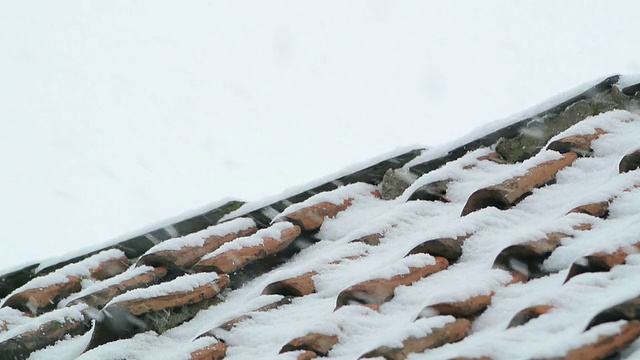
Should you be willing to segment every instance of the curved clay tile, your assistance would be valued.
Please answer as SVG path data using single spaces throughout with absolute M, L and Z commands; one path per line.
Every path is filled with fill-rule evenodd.
M 280 307 L 281 306 L 289 304 L 292 302 L 292 297 L 285 297 L 275 302 L 264 306 L 251 311 L 252 313 L 259 312 L 263 312 Z M 221 324 L 218 328 L 229 331 L 237 324 L 241 322 L 251 318 L 251 314 L 246 314 L 241 316 L 240 316 Z
M 54 309 L 59 301 L 82 289 L 81 280 L 89 278 L 104 279 L 123 272 L 128 266 L 127 260 L 122 251 L 113 249 L 102 252 L 76 263 L 68 265 L 54 272 L 32 280 L 17 290 L 5 300 L 2 306 L 8 306 L 23 311 L 38 314 Z
M 422 253 L 429 254 L 433 256 L 438 256 L 446 258 L 451 263 L 456 262 L 462 254 L 462 247 L 465 240 L 469 238 L 472 234 L 467 234 L 453 238 L 440 238 L 426 241 L 418 245 L 408 252 L 407 256 L 410 255 Z
M 192 318 L 230 283 L 228 275 L 206 274 L 184 275 L 173 280 L 146 288 L 132 290 L 115 298 L 102 309 L 86 350 L 114 341 L 131 337 L 138 333 L 150 330 L 160 333 L 164 331 L 164 327 L 172 327 Z
M 562 153 L 573 152 L 583 157 L 591 156 L 593 152 L 591 148 L 591 142 L 607 132 L 597 127 L 594 134 L 580 135 L 569 136 L 552 142 L 547 146 L 547 150 L 553 150 Z
M 619 304 L 604 310 L 597 314 L 589 323 L 586 330 L 598 325 L 609 322 L 614 322 L 619 320 L 636 321 L 640 320 L 640 296 L 623 302 Z
M 315 292 L 315 286 L 312 277 L 318 274 L 317 272 L 311 271 L 296 277 L 291 278 L 275 282 L 270 284 L 263 290 L 262 294 L 267 295 L 271 295 L 276 294 L 286 296 L 298 297 L 307 295 Z
M 619 173 L 623 173 L 635 170 L 640 168 L 640 150 L 635 150 L 625 155 L 621 160 L 619 164 Z
M 513 317 L 508 326 L 510 328 L 523 325 L 533 319 L 537 318 L 542 315 L 545 314 L 555 307 L 548 305 L 537 305 L 539 306 L 534 306 L 526 308 L 520 311 Z
M 243 221 L 241 225 L 234 228 L 230 228 L 230 233 L 209 236 L 201 240 L 201 245 L 191 246 L 181 246 L 177 244 L 176 249 L 169 249 L 156 251 L 152 248 L 138 260 L 137 265 L 163 266 L 170 269 L 177 268 L 189 268 L 199 261 L 202 256 L 214 251 L 224 244 L 229 242 L 237 238 L 249 236 L 255 233 L 258 229 L 253 221 Z M 166 248 L 173 240 L 168 240 L 160 245 Z M 197 236 L 197 234 L 191 234 L 190 237 Z M 225 222 L 221 225 L 228 225 Z M 235 219 L 238 220 L 247 220 L 245 219 Z M 213 227 L 221 227 L 219 225 Z M 176 241 L 183 239 L 179 238 Z
M 81 303 L 87 304 L 88 306 L 100 309 L 115 297 L 128 291 L 139 288 L 151 286 L 157 283 L 166 275 L 167 271 L 165 268 L 159 267 L 157 268 L 152 268 L 138 275 L 126 279 L 122 281 L 104 288 L 72 300 L 65 306 L 70 306 Z
M 363 282 L 352 286 L 342 291 L 338 296 L 336 303 L 336 309 L 346 305 L 358 304 L 367 306 L 371 306 L 375 309 L 380 305 L 390 300 L 393 296 L 395 289 L 399 286 L 403 285 L 407 286 L 427 276 L 445 269 L 448 265 L 448 261 L 442 257 L 435 257 L 435 264 L 421 267 L 409 267 L 409 274 L 395 275 L 389 279 L 376 279 Z
M 551 254 L 555 249 L 561 245 L 561 240 L 571 236 L 563 233 L 549 233 L 547 237 L 540 240 L 532 241 L 510 246 L 502 250 L 494 261 L 493 267 L 503 269 L 513 273 L 521 274 L 528 279 L 547 275 L 541 268 L 542 264 Z
M 560 159 L 548 161 L 529 169 L 525 175 L 512 178 L 498 185 L 488 187 L 475 191 L 469 198 L 462 211 L 462 216 L 487 207 L 496 207 L 504 210 L 514 205 L 525 197 L 535 188 L 542 186 L 555 179 L 556 174 L 561 170 L 570 165 L 576 160 L 577 154 L 570 152 L 562 155 Z
M 622 325 L 618 333 L 599 336 L 595 342 L 587 344 L 579 348 L 570 351 L 563 357 L 556 359 L 571 360 L 596 360 L 617 358 L 616 355 L 626 348 L 640 337 L 640 321 L 634 320 Z
M 415 190 L 409 197 L 408 201 L 420 200 L 427 201 L 436 201 L 449 202 L 446 196 L 448 185 L 451 181 L 451 179 L 446 179 L 432 182 L 422 186 Z
M 281 348 L 280 353 L 303 350 L 313 351 L 316 355 L 326 356 L 333 346 L 338 343 L 338 337 L 335 335 L 329 335 L 317 333 L 310 333 L 292 340 L 286 344 Z
M 608 200 L 606 201 L 598 202 L 579 206 L 569 211 L 568 214 L 573 213 L 578 213 L 585 214 L 604 219 L 608 218 L 610 201 Z
M 32 352 L 44 348 L 70 336 L 74 336 L 83 334 L 89 330 L 91 326 L 91 320 L 81 312 L 86 306 L 81 305 L 72 309 L 68 308 L 55 310 L 47 314 L 47 320 L 39 324 L 32 325 L 28 323 L 13 330 L 17 334 L 4 341 L 0 342 L 0 358 L 18 360 L 27 359 Z M 26 331 L 20 331 L 23 327 Z M 39 320 L 37 317 L 34 322 Z
M 206 346 L 198 350 L 191 352 L 189 360 L 222 360 L 226 355 L 227 345 L 223 342 L 218 340 L 218 341 L 212 344 Z M 207 335 L 211 337 L 211 335 Z
M 565 283 L 575 276 L 585 273 L 600 272 L 607 272 L 616 265 L 620 265 L 625 263 L 627 256 L 633 252 L 632 248 L 625 247 L 617 250 L 613 253 L 598 252 L 579 259 L 573 263 L 565 280 Z M 640 245 L 635 245 L 635 250 L 640 249 Z
M 284 216 L 283 220 L 288 221 L 298 226 L 305 231 L 311 231 L 319 229 L 324 221 L 325 218 L 333 218 L 340 212 L 345 210 L 352 205 L 353 198 L 349 198 L 344 200 L 341 204 L 335 204 L 328 202 L 322 202 L 296 211 Z
M 115 309 L 124 309 L 130 314 L 135 316 L 144 314 L 196 303 L 215 297 L 222 289 L 229 285 L 230 281 L 228 276 L 224 274 L 219 275 L 213 274 L 202 274 L 203 275 L 212 275 L 204 281 L 198 281 L 197 286 L 189 286 L 190 278 L 201 274 L 188 275 L 174 279 L 175 280 L 146 288 L 134 290 L 124 294 L 116 298 L 103 309 L 106 314 Z M 174 290 L 173 284 L 180 285 L 180 282 L 187 282 L 187 287 L 183 289 Z
M 239 238 L 232 242 L 226 244 L 210 254 L 205 256 L 193 266 L 192 272 L 209 272 L 214 271 L 220 273 L 229 274 L 243 267 L 252 262 L 280 252 L 286 249 L 301 233 L 300 227 L 287 223 L 278 223 L 267 229 L 261 230 L 249 237 Z
M 486 155 L 482 156 L 477 159 L 480 161 L 491 161 L 500 164 L 506 164 L 507 162 L 502 156 L 499 152 L 493 152 Z
M 441 328 L 437 328 L 427 335 L 419 338 L 411 337 L 403 341 L 403 347 L 399 348 L 394 348 L 383 346 L 369 352 L 361 356 L 360 359 L 381 357 L 388 360 L 405 360 L 410 353 L 420 353 L 426 350 L 439 347 L 449 343 L 457 342 L 466 337 L 470 330 L 471 326 L 471 322 L 466 319 L 458 319 L 455 321 L 447 324 Z
M 456 317 L 465 317 L 474 316 L 484 311 L 491 303 L 494 293 L 491 294 L 474 296 L 462 301 L 452 302 L 443 302 L 428 306 L 422 311 L 430 314 L 430 316 L 439 315 L 450 315 Z
M 356 239 L 349 241 L 352 242 L 361 242 L 368 245 L 372 246 L 376 246 L 380 244 L 380 240 L 386 235 L 383 233 L 373 233 L 375 234 L 366 235 Z
M 300 354 L 296 359 L 297 360 L 310 360 L 319 357 L 319 355 L 312 351 L 308 350 Z

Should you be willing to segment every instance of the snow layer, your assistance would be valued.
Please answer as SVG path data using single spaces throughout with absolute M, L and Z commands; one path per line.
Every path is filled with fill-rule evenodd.
M 216 236 L 221 237 L 257 226 L 251 218 L 238 218 L 227 222 L 209 227 L 209 228 L 181 237 L 168 240 L 161 243 L 153 247 L 147 251 L 147 254 L 167 250 L 179 250 L 184 247 L 198 247 L 203 246 L 205 238 Z
M 147 288 L 135 289 L 120 295 L 111 300 L 105 307 L 118 303 L 131 300 L 150 298 L 173 294 L 171 293 L 185 292 L 213 282 L 220 277 L 215 273 L 199 273 L 197 274 L 183 275 L 171 281 L 151 286 Z

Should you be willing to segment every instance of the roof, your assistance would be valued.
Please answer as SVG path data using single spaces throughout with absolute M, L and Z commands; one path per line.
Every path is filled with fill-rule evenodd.
M 447 150 L 408 151 L 310 189 L 267 204 L 230 203 L 133 238 L 50 264 L 36 264 L 1 276 L 0 359 L 308 359 L 324 357 L 335 359 L 381 358 L 388 359 L 592 359 L 640 357 L 640 125 L 638 84 L 614 75 L 543 110 Z

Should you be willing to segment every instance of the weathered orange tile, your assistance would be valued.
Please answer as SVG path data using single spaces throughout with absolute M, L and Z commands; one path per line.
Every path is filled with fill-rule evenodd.
M 595 342 L 570 351 L 563 357 L 553 358 L 559 360 L 599 360 L 610 359 L 623 350 L 640 337 L 640 321 L 634 320 L 620 326 L 620 333 L 599 336 Z
M 296 277 L 291 278 L 275 282 L 269 285 L 263 290 L 262 294 L 268 295 L 273 294 L 277 294 L 285 296 L 289 296 L 298 297 L 307 295 L 315 292 L 315 285 L 312 279 L 313 276 L 317 275 L 317 272 L 311 271 Z
M 500 164 L 507 164 L 506 160 L 502 157 L 502 155 L 497 152 L 493 152 L 486 155 L 482 156 L 477 159 L 480 161 L 491 161 Z
M 553 180 L 558 172 L 573 163 L 578 156 L 574 153 L 570 152 L 562 155 L 560 159 L 548 161 L 529 169 L 525 175 L 516 177 L 508 180 L 498 185 L 488 187 L 475 191 L 469 198 L 462 211 L 462 216 L 481 209 L 492 206 L 501 209 L 506 209 L 514 205 L 523 198 L 535 188 L 542 186 Z
M 254 261 L 264 258 L 269 255 L 275 254 L 284 250 L 301 234 L 301 228 L 293 224 L 292 226 L 284 228 L 280 231 L 279 238 L 267 237 L 262 237 L 262 243 L 246 247 L 224 249 L 225 247 L 220 248 L 210 257 L 206 256 L 193 266 L 192 272 L 209 272 L 214 271 L 220 273 L 229 274 L 241 268 Z M 253 237 L 258 237 L 261 232 L 257 232 Z M 233 242 L 226 245 L 233 245 Z M 239 238 L 238 240 L 246 238 Z
M 292 340 L 283 346 L 279 353 L 281 353 L 302 350 L 309 350 L 321 356 L 326 356 L 333 346 L 338 343 L 338 337 L 335 335 L 329 335 L 317 333 L 310 333 Z
M 299 226 L 303 231 L 311 231 L 319 229 L 325 218 L 333 218 L 340 212 L 345 210 L 350 207 L 353 201 L 353 198 L 348 198 L 338 205 L 328 202 L 323 202 L 307 207 L 286 215 L 283 219 Z
M 437 272 L 445 269 L 449 263 L 444 257 L 435 257 L 435 264 L 422 267 L 409 267 L 409 274 L 398 275 L 394 276 L 389 279 L 376 279 L 363 282 L 352 286 L 342 291 L 338 296 L 336 304 L 336 309 L 346 305 L 358 304 L 361 305 L 379 305 L 391 299 L 397 287 L 403 285 L 409 285 L 425 277 Z
M 408 201 L 422 200 L 425 201 L 436 201 L 449 202 L 446 196 L 448 185 L 451 181 L 451 178 L 446 180 L 441 180 L 432 182 L 424 185 L 420 187 L 413 192 L 408 199 Z
M 407 256 L 409 255 L 423 253 L 446 258 L 451 263 L 456 262 L 462 254 L 462 247 L 465 240 L 469 238 L 472 234 L 468 234 L 452 238 L 442 238 L 429 240 L 418 245 L 408 252 Z
M 510 246 L 501 251 L 494 262 L 493 267 L 503 269 L 512 272 L 516 272 L 525 275 L 526 278 L 535 278 L 546 274 L 541 268 L 542 264 L 546 258 L 548 258 L 555 249 L 561 245 L 561 240 L 572 236 L 562 233 L 550 233 L 543 239 L 532 241 Z
M 640 150 L 635 150 L 625 155 L 621 160 L 619 164 L 619 173 L 623 173 L 635 170 L 640 168 Z
M 580 213 L 589 215 L 600 218 L 606 219 L 609 213 L 609 209 L 610 201 L 605 201 L 589 204 L 579 206 L 569 211 L 568 214 L 573 213 Z
M 189 360 L 219 360 L 223 359 L 226 355 L 227 346 L 224 342 L 218 341 L 215 343 L 207 346 L 201 349 L 191 352 Z
M 136 264 L 140 265 L 161 266 L 169 268 L 189 268 L 199 261 L 202 256 L 214 251 L 224 244 L 229 242 L 237 238 L 249 236 L 258 231 L 258 227 L 252 227 L 244 229 L 221 236 L 211 236 L 204 239 L 202 246 L 186 246 L 179 249 L 181 250 L 164 250 L 143 255 Z
M 585 273 L 598 272 L 604 272 L 609 271 L 613 266 L 624 264 L 626 259 L 629 254 L 629 250 L 625 248 L 621 248 L 613 253 L 598 252 L 584 257 L 573 263 L 565 280 L 565 283 L 575 276 Z
M 156 268 L 153 268 L 141 274 L 132 277 L 117 284 L 115 284 L 100 290 L 83 296 L 73 300 L 68 303 L 67 306 L 71 306 L 76 304 L 83 303 L 95 308 L 100 309 L 109 302 L 113 298 L 130 290 L 149 286 L 157 283 L 165 276 L 167 272 L 166 268 L 160 267 Z
M 381 357 L 388 360 L 405 360 L 410 353 L 421 353 L 428 349 L 436 348 L 446 344 L 460 341 L 469 333 L 471 326 L 471 322 L 466 319 L 458 319 L 454 322 L 450 323 L 441 328 L 437 328 L 424 337 L 418 338 L 411 337 L 403 341 L 403 348 L 394 348 L 383 346 L 364 354 L 359 358 L 372 358 Z
M 562 153 L 573 152 L 581 156 L 591 156 L 593 152 L 591 148 L 591 143 L 606 132 L 598 127 L 593 134 L 579 135 L 570 136 L 551 142 L 547 147 L 548 150 L 553 150 Z
M 526 308 L 520 311 L 513 317 L 508 326 L 510 328 L 523 325 L 533 319 L 537 318 L 555 308 L 553 306 L 547 305 L 537 305 L 539 306 L 534 306 Z
M 606 309 L 597 314 L 589 323 L 586 329 L 589 329 L 593 327 L 604 323 L 617 321 L 620 320 L 625 320 L 630 321 L 637 320 L 640 313 L 640 297 L 636 297 Z
M 214 297 L 225 287 L 229 285 L 230 281 L 227 275 L 221 274 L 213 281 L 189 290 L 172 292 L 153 297 L 144 297 L 129 299 L 122 301 L 117 301 L 118 299 L 114 299 L 115 303 L 109 304 L 105 309 L 107 312 L 116 308 L 125 309 L 130 314 L 135 316 L 155 311 L 159 311 L 200 302 Z M 181 280 L 179 278 L 173 281 Z
M 252 311 L 252 312 L 262 312 L 277 308 L 281 306 L 286 305 L 291 303 L 292 299 L 291 297 L 284 297 L 282 299 L 270 304 L 265 305 Z M 240 316 L 226 322 L 219 326 L 221 329 L 229 331 L 237 324 L 241 322 L 251 318 L 251 314 L 247 314 Z
M 124 271 L 128 265 L 123 253 L 118 250 L 107 250 L 76 263 L 68 265 L 52 273 L 33 279 L 7 298 L 2 306 L 7 306 L 37 315 L 55 308 L 59 301 L 82 289 L 81 283 L 83 279 L 95 277 L 94 279 L 102 279 L 115 275 Z
M 78 312 L 77 316 L 63 316 L 59 319 L 52 319 L 41 324 L 32 330 L 28 330 L 10 338 L 0 343 L 0 358 L 5 359 L 12 359 L 16 360 L 27 359 L 32 352 L 44 348 L 57 342 L 69 336 L 73 336 L 82 334 L 88 331 L 92 325 L 90 319 L 85 318 Z
M 3 306 L 8 306 L 16 309 L 34 314 L 39 314 L 55 308 L 57 302 L 73 293 L 80 291 L 82 288 L 81 284 L 82 278 L 78 276 L 65 277 L 66 282 L 62 282 L 41 288 L 29 289 L 15 294 L 11 296 L 4 302 Z
M 469 298 L 463 301 L 451 302 L 442 302 L 427 307 L 427 309 L 434 312 L 439 315 L 450 315 L 456 317 L 466 317 L 475 315 L 483 311 L 491 304 L 491 300 L 493 296 L 493 293 L 486 295 L 480 295 Z
M 376 246 L 380 244 L 380 240 L 386 235 L 383 233 L 373 233 L 375 234 L 366 235 L 361 237 L 357 239 L 352 240 L 351 242 L 361 242 L 368 245 L 372 246 Z

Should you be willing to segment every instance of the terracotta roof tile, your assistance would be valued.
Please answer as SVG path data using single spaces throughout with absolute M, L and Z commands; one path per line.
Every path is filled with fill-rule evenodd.
M 219 360 L 224 359 L 225 355 L 226 355 L 227 345 L 221 341 L 217 341 L 202 348 L 191 352 L 189 360 Z
M 551 311 L 555 307 L 548 305 L 538 305 L 536 306 L 529 307 L 520 311 L 515 315 L 514 315 L 509 324 L 508 328 L 524 325 L 531 320 L 536 318 Z
M 19 360 L 28 358 L 30 353 L 36 350 L 44 348 L 68 336 L 72 336 L 82 334 L 90 329 L 90 319 L 82 312 L 86 309 L 86 305 L 79 305 L 74 307 L 52 311 L 21 326 L 16 327 L 7 332 L 0 334 L 0 352 L 3 356 L 3 358 Z
M 620 160 L 619 167 L 619 173 L 623 173 L 635 170 L 640 167 L 640 150 L 636 150 L 627 154 Z
M 371 358 L 382 357 L 388 360 L 405 360 L 410 353 L 418 353 L 450 343 L 459 341 L 466 337 L 471 328 L 471 322 L 466 319 L 458 319 L 453 322 L 447 324 L 440 328 L 433 329 L 430 333 L 423 337 L 411 337 L 403 341 L 403 346 L 398 348 L 386 347 L 380 347 L 365 354 L 360 358 Z
M 249 237 L 239 238 L 219 248 L 215 251 L 205 256 L 193 266 L 192 271 L 197 272 L 214 271 L 229 274 L 243 267 L 249 263 L 284 250 L 290 245 L 301 232 L 300 227 L 284 222 L 273 224 L 272 228 L 259 231 L 255 234 Z
M 167 273 L 166 269 L 161 267 L 155 268 L 143 266 L 139 268 L 135 268 L 131 277 L 127 276 L 115 276 L 111 281 L 102 283 L 84 290 L 67 300 L 60 302 L 60 305 L 69 306 L 82 303 L 87 304 L 88 306 L 100 309 L 115 297 L 130 290 L 151 286 L 159 282 Z M 129 275 L 125 273 L 120 275 Z
M 352 286 L 344 290 L 338 295 L 336 303 L 336 309 L 342 306 L 358 304 L 363 305 L 379 305 L 389 300 L 393 297 L 394 290 L 399 286 L 403 285 L 407 286 L 425 277 L 437 272 L 445 269 L 448 265 L 448 261 L 442 257 L 436 257 L 434 263 L 419 267 L 409 267 L 407 274 L 396 275 L 387 279 L 376 279 L 363 282 Z
M 571 350 L 565 356 L 554 359 L 573 360 L 585 360 L 608 359 L 617 354 L 626 347 L 640 337 L 640 321 L 634 320 L 620 326 L 619 333 L 599 336 L 595 342 L 587 344 L 579 348 Z
M 606 133 L 603 129 L 598 128 L 595 129 L 595 133 L 583 135 L 573 135 L 551 142 L 547 147 L 548 150 L 552 150 L 564 153 L 573 152 L 580 156 L 591 156 L 592 152 L 591 143 L 602 135 Z
M 490 206 L 496 207 L 500 209 L 505 209 L 514 205 L 524 197 L 532 190 L 545 184 L 553 180 L 558 172 L 564 168 L 571 165 L 578 156 L 574 153 L 569 152 L 564 154 L 557 160 L 551 160 L 538 165 L 528 170 L 525 175 L 516 177 L 508 180 L 498 185 L 492 186 L 478 190 L 471 195 L 463 209 L 462 214 L 463 216 L 483 208 Z
M 338 341 L 338 337 L 335 335 L 330 335 L 315 333 L 311 333 L 292 340 L 283 346 L 280 353 L 302 350 L 307 350 L 312 351 L 317 355 L 326 356 L 331 349 Z
M 278 307 L 292 303 L 292 298 L 287 296 L 286 296 L 281 299 L 277 301 L 270 304 L 265 305 L 256 309 L 251 312 L 255 313 L 267 311 L 278 308 Z M 219 328 L 228 331 L 232 329 L 235 325 L 241 322 L 251 318 L 251 314 L 245 314 L 228 321 L 220 325 Z
M 636 253 L 640 250 L 640 243 L 633 247 L 628 247 L 626 246 L 617 250 L 613 253 L 599 252 L 589 255 L 575 261 L 569 270 L 566 278 L 565 283 L 575 276 L 585 273 L 598 272 L 604 272 L 608 271 L 613 267 L 625 263 L 626 258 L 631 254 Z
M 97 281 L 120 273 L 126 270 L 128 266 L 127 259 L 120 250 L 107 250 L 77 263 L 68 265 L 50 274 L 34 279 L 23 286 L 6 298 L 2 305 L 12 307 L 24 311 L 28 311 L 34 314 L 39 314 L 54 308 L 57 302 L 82 289 L 81 280 L 93 277 Z
M 555 249 L 561 245 L 561 240 L 571 236 L 563 233 L 549 233 L 545 238 L 510 246 L 501 251 L 494 262 L 494 267 L 522 274 L 529 278 L 533 278 L 547 275 L 547 272 L 542 269 L 542 264 L 551 254 Z
M 142 265 L 161 266 L 171 268 L 181 268 L 188 269 L 200 260 L 202 256 L 214 251 L 224 244 L 229 242 L 237 238 L 249 236 L 255 233 L 258 229 L 253 221 L 254 220 L 241 218 L 216 226 L 210 227 L 203 231 L 183 237 L 169 240 L 149 250 L 138 260 L 137 264 Z
M 409 255 L 423 253 L 446 258 L 449 263 L 454 263 L 459 259 L 462 254 L 462 248 L 464 241 L 473 234 L 468 234 L 452 238 L 443 238 L 430 240 L 426 241 L 415 247 L 407 254 Z
M 456 317 L 468 317 L 477 315 L 486 309 L 490 304 L 494 293 L 487 295 L 479 295 L 470 297 L 465 300 L 461 301 L 441 302 L 427 307 L 422 313 L 429 313 L 430 316 L 437 315 L 450 315 Z

